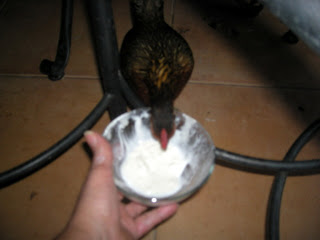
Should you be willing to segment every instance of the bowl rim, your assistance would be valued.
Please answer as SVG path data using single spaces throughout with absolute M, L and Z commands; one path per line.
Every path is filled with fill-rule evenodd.
M 198 191 L 209 179 L 214 169 L 215 163 L 215 148 L 216 148 L 210 135 L 202 125 L 195 119 L 187 114 L 175 109 L 176 112 L 182 114 L 182 115 L 195 121 L 198 126 L 202 129 L 208 140 L 211 145 L 212 157 L 211 162 L 208 168 L 208 172 L 204 176 L 200 183 L 195 186 L 188 191 L 179 194 L 179 190 L 177 194 L 161 197 L 156 197 L 146 196 L 135 191 L 132 188 L 130 193 L 121 187 L 116 178 L 115 175 L 113 176 L 114 182 L 118 190 L 127 198 L 134 201 L 150 206 L 157 206 L 164 205 L 169 203 L 178 202 L 185 200 L 190 197 Z M 110 131 L 121 119 L 125 118 L 129 118 L 130 115 L 135 114 L 139 115 L 139 112 L 144 113 L 150 114 L 150 107 L 143 107 L 141 108 L 134 109 L 131 111 L 125 112 L 114 119 L 106 126 L 103 132 L 103 137 L 109 141 L 108 136 Z M 113 167 L 115 166 L 113 161 Z

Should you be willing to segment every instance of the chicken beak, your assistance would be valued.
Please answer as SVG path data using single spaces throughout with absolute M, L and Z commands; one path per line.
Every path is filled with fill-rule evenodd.
M 164 129 L 162 129 L 160 133 L 160 139 L 161 147 L 164 151 L 165 150 L 167 149 L 168 141 L 168 134 L 166 130 Z

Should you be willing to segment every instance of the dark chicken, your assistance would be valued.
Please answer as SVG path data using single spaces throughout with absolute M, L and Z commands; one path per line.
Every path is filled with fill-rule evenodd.
M 194 63 L 193 60 L 192 52 L 184 38 L 174 30 L 164 21 L 163 8 L 163 0 L 130 0 L 131 13 L 132 17 L 133 27 L 126 35 L 121 46 L 120 59 L 120 65 L 123 76 L 131 88 L 146 105 L 151 107 L 151 114 L 152 134 L 160 141 L 161 147 L 165 150 L 169 140 L 175 132 L 174 119 L 175 119 L 173 103 L 186 84 L 192 72 Z

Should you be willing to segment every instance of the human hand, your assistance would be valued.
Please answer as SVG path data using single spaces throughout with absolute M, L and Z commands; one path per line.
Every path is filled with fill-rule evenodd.
M 112 152 L 111 147 L 107 141 L 100 135 L 89 130 L 85 135 L 86 140 L 93 152 L 93 162 L 86 181 L 84 185 L 76 207 L 70 221 L 65 229 L 57 238 L 57 240 L 72 239 L 88 239 L 92 240 L 99 239 L 119 240 L 126 239 L 139 239 L 157 225 L 170 217 L 177 211 L 178 205 L 172 204 L 147 211 L 148 207 L 134 202 L 126 204 L 121 202 L 122 196 L 117 190 L 114 184 L 112 168 Z

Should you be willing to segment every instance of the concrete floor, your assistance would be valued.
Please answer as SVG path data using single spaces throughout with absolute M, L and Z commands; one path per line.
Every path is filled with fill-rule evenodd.
M 219 15 L 220 11 L 213 7 L 204 5 L 204 1 L 187 1 L 177 0 L 173 8 L 170 0 L 166 2 L 165 11 L 166 20 L 186 38 L 194 52 L 195 66 L 190 82 L 176 101 L 176 107 L 197 119 L 210 133 L 216 146 L 231 151 L 264 158 L 281 159 L 297 136 L 314 120 L 320 116 L 320 58 L 301 42 L 296 45 L 289 45 L 281 41 L 281 35 L 288 29 L 265 9 L 256 19 L 249 19 L 232 14 Z M 71 56 L 64 79 L 53 83 L 39 73 L 39 64 L 43 58 L 54 59 L 59 27 L 60 1 L 50 0 L 9 0 L 0 14 L 0 156 L 0 171 L 4 171 L 36 155 L 59 140 L 79 123 L 91 110 L 102 96 L 102 92 L 83 1 L 75 0 L 74 21 Z M 182 204 L 178 213 L 171 219 L 146 236 L 144 240 L 233 239 L 263 239 L 267 202 L 273 177 L 244 172 L 216 165 L 215 170 L 208 182 L 195 196 Z M 0 238 L 13 240 L 24 239 L 52 239 L 65 225 L 71 213 L 90 164 L 81 141 L 49 166 L 24 180 L 0 191 Z M 284 193 L 281 214 L 281 239 L 320 239 L 320 176 L 289 177 Z M 119 44 L 131 26 L 127 0 L 113 1 L 115 20 Z M 320 158 L 319 137 L 317 137 L 299 154 L 298 159 Z M 236 31 L 236 36 L 227 36 L 209 26 L 210 22 L 217 16 Z M 106 113 L 94 127 L 95 131 L 101 132 L 110 121 Z

